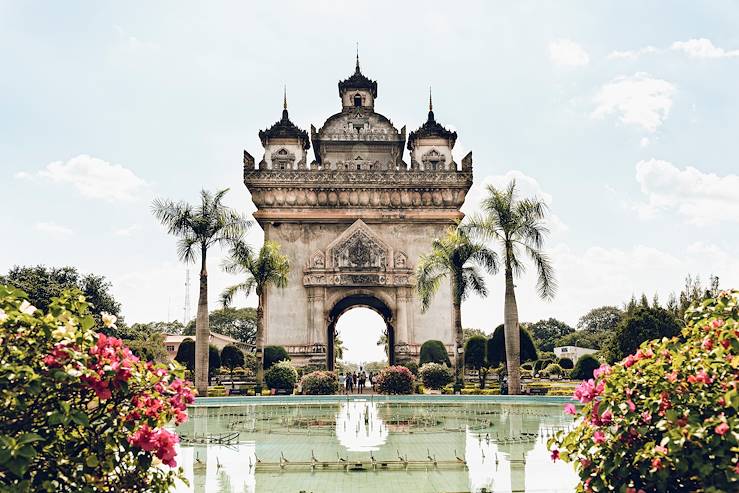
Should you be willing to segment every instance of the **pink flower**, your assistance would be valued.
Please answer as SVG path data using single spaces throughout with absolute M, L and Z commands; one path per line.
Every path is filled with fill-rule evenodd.
M 667 376 L 666 377 L 669 382 L 674 383 L 677 379 L 677 372 L 675 371 L 670 372 L 672 373 L 667 374 Z
M 634 364 L 637 360 L 633 355 L 629 355 L 624 361 L 624 363 L 623 363 L 626 368 L 628 368 Z
M 722 422 L 714 428 L 715 433 L 722 436 L 723 435 L 729 431 L 729 427 L 727 423 L 723 422 Z
M 567 403 L 564 407 L 564 413 L 572 415 L 576 415 L 577 411 L 575 407 L 572 403 Z
M 600 444 L 605 442 L 605 436 L 603 432 L 599 430 L 596 430 L 593 435 L 593 439 L 596 443 Z
M 601 423 L 604 425 L 609 425 L 612 421 L 613 416 L 612 413 L 609 409 L 602 413 L 600 417 Z
M 691 375 L 687 378 L 689 383 L 702 383 L 707 385 L 713 382 L 712 378 L 704 371 L 706 370 L 700 369 L 695 375 Z
M 607 364 L 602 364 L 599 368 L 594 370 L 593 373 L 594 378 L 597 379 L 601 376 L 607 376 L 611 371 L 611 367 Z
M 574 397 L 582 403 L 587 403 L 593 400 L 596 396 L 602 394 L 604 387 L 604 383 L 601 381 L 596 385 L 593 379 L 591 379 L 582 382 L 576 389 L 574 393 Z
M 629 398 L 626 402 L 628 406 L 630 412 L 634 412 L 636 408 L 636 407 L 632 400 L 630 399 Z
M 555 449 L 551 451 L 551 457 L 552 461 L 555 461 L 559 459 L 560 457 L 560 455 L 559 450 Z
M 661 469 L 662 465 L 662 461 L 661 458 L 654 458 L 651 463 L 653 469 L 657 469 L 655 470 Z
M 704 350 L 709 351 L 713 348 L 713 341 L 710 336 L 706 336 L 708 337 L 705 337 L 702 343 L 702 347 Z
M 659 445 L 655 447 L 655 451 L 659 453 L 666 454 L 668 453 L 668 449 L 666 447 Z

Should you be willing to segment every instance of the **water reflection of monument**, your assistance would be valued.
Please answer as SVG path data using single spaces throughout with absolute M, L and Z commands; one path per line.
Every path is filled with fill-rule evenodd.
M 527 456 L 536 446 L 538 439 L 531 435 L 540 433 L 541 416 L 537 413 L 528 411 L 526 407 L 502 404 L 496 421 L 491 421 L 492 427 L 484 432 L 466 430 L 465 439 L 465 459 L 468 469 L 468 482 L 470 491 L 474 492 L 511 491 L 515 493 L 526 491 L 525 469 Z
M 360 401 L 349 401 L 341 403 L 341 407 L 336 417 L 336 436 L 339 443 L 351 452 L 362 452 L 377 451 L 387 441 L 388 429 L 384 421 L 380 418 L 377 406 L 374 402 Z

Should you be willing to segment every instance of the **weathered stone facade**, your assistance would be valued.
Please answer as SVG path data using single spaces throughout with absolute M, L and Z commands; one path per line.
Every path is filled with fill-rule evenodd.
M 441 339 L 451 351 L 453 346 L 452 311 L 449 285 L 444 285 L 425 314 L 413 290 L 413 270 L 420 255 L 428 253 L 432 241 L 463 216 L 459 210 L 472 183 L 471 152 L 458 164 L 451 158 L 456 135 L 436 123 L 430 107 L 428 121 L 409 137 L 412 165 L 402 160 L 406 137 L 405 126 L 399 132 L 389 119 L 374 111 L 378 85 L 361 74 L 358 60 L 354 75 L 338 84 L 343 110 L 329 118 L 319 130 L 310 127 L 315 160 L 306 165 L 306 132 L 289 122 L 286 103 L 281 121 L 259 134 L 266 152 L 258 167 L 250 154 L 244 151 L 244 181 L 258 210 L 254 216 L 265 232 L 265 238 L 278 242 L 292 264 L 287 288 L 270 290 L 266 296 L 265 344 L 285 345 L 295 362 L 333 366 L 333 340 L 335 324 L 342 313 L 356 306 L 366 306 L 380 313 L 387 325 L 391 348 L 391 362 L 417 356 L 421 344 L 430 339 Z

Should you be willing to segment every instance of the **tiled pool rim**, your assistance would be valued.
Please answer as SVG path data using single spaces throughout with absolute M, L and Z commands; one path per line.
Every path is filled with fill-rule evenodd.
M 566 396 L 529 396 L 521 395 L 515 396 L 497 395 L 491 396 L 477 395 L 341 395 L 291 395 L 287 396 L 245 396 L 223 397 L 199 397 L 188 407 L 216 407 L 254 405 L 277 405 L 311 403 L 339 403 L 351 401 L 366 401 L 380 403 L 434 403 L 443 404 L 468 402 L 498 404 L 560 405 L 573 401 L 572 397 Z

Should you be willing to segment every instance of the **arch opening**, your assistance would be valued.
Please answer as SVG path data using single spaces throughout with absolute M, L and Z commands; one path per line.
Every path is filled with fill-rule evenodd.
M 388 364 L 394 364 L 394 332 L 392 324 L 392 312 L 388 306 L 380 300 L 370 295 L 354 295 L 342 299 L 336 303 L 329 313 L 327 332 L 327 368 L 332 371 L 336 367 L 337 353 L 343 351 L 337 347 L 337 336 L 347 352 L 343 355 L 345 360 L 355 364 L 361 364 L 373 361 L 384 361 Z M 384 335 L 384 344 L 378 344 Z

